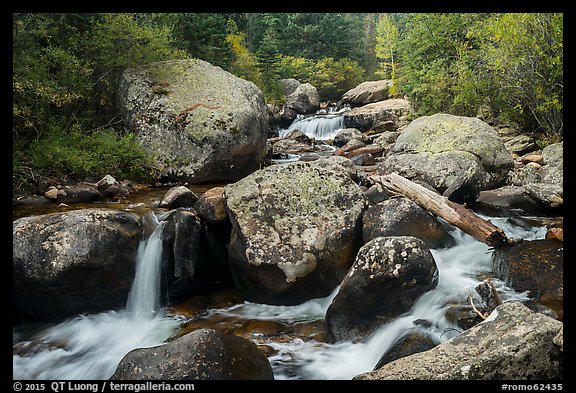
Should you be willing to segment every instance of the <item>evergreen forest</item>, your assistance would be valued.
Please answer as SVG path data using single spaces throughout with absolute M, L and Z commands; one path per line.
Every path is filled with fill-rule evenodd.
M 322 101 L 337 101 L 343 93 L 364 81 L 389 79 L 393 81 L 392 95 L 409 98 L 418 116 L 440 112 L 475 117 L 481 104 L 488 103 L 502 119 L 516 123 L 523 132 L 534 137 L 541 148 L 561 140 L 563 133 L 563 13 L 158 13 L 13 13 L 13 189 L 18 190 L 47 177 L 82 179 L 89 176 L 99 177 L 106 174 L 145 181 L 154 177 L 153 170 L 132 134 L 124 129 L 116 99 L 120 76 L 125 69 L 160 60 L 194 58 L 205 60 L 257 85 L 263 92 L 268 104 L 281 105 L 284 98 L 278 81 L 286 77 L 317 87 Z

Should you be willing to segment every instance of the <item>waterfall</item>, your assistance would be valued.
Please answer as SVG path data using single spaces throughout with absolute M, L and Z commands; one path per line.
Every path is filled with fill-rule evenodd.
M 309 137 L 319 140 L 324 140 L 333 139 L 340 130 L 344 128 L 344 117 L 339 114 L 332 114 L 330 115 L 320 115 L 308 117 L 298 116 L 288 128 L 279 131 L 279 136 L 283 137 L 291 131 L 296 129 L 302 132 Z
M 169 212 L 156 215 L 150 211 L 143 217 L 145 226 L 144 233 L 150 235 L 141 241 L 137 255 L 135 276 L 125 309 L 90 315 L 81 315 L 51 327 L 36 335 L 32 341 L 22 342 L 23 346 L 43 345 L 45 349 L 21 356 L 13 354 L 13 379 L 59 379 L 63 380 L 90 379 L 108 379 L 114 372 L 121 359 L 131 350 L 161 344 L 175 332 L 181 322 L 176 319 L 164 317 L 159 309 L 160 269 L 162 246 L 162 234 L 165 221 L 161 221 Z
M 149 238 L 141 241 L 138 249 L 135 279 L 128 297 L 127 306 L 127 310 L 137 315 L 146 316 L 152 316 L 159 306 L 160 285 L 162 246 L 162 234 L 165 221 L 159 222 L 154 214 L 148 212 L 148 220 L 155 226 L 152 233 Z

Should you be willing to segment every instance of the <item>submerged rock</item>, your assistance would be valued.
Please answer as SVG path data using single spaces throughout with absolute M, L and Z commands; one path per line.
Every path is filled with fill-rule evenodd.
M 244 338 L 210 329 L 200 329 L 160 346 L 132 350 L 121 360 L 110 380 L 274 380 L 273 373 L 269 362 L 253 342 Z
M 352 263 L 360 241 L 360 219 L 367 202 L 362 190 L 347 175 L 346 169 L 327 160 L 317 165 L 317 161 L 309 162 L 297 162 L 285 165 L 275 165 L 258 171 L 236 183 L 225 186 L 225 198 L 233 228 L 229 248 L 230 270 L 235 284 L 245 299 L 256 302 L 274 304 L 297 304 L 313 298 L 327 296 L 342 280 Z
M 539 380 L 562 380 L 563 361 L 559 335 L 562 331 L 563 323 L 541 314 L 533 312 L 523 305 L 515 302 L 507 302 L 497 307 L 490 317 L 481 323 L 430 350 L 399 359 L 387 364 L 375 371 L 365 373 L 355 376 L 354 380 Z

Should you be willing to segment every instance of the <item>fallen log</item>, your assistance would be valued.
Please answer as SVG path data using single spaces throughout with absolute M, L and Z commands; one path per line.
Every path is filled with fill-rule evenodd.
M 436 193 L 395 173 L 381 176 L 376 175 L 370 176 L 369 179 L 380 184 L 390 191 L 396 194 L 400 194 L 408 198 L 435 215 L 441 217 L 449 223 L 459 228 L 476 239 L 490 246 L 495 247 L 507 246 L 514 243 L 513 239 L 509 239 L 503 231 L 488 221 L 486 221 L 464 206 L 451 201 L 447 198 Z

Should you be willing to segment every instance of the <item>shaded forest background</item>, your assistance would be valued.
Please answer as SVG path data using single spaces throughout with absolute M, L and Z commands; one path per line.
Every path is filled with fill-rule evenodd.
M 393 79 L 392 95 L 408 97 L 418 116 L 441 112 L 474 117 L 482 104 L 488 104 L 503 121 L 515 123 L 524 133 L 532 135 L 541 147 L 563 139 L 563 15 L 548 13 L 454 13 L 442 14 L 310 13 L 221 13 L 133 14 L 15 13 L 13 19 L 13 191 L 51 176 L 76 179 L 107 175 L 146 181 L 155 177 L 154 170 L 132 135 L 123 129 L 115 97 L 121 73 L 127 68 L 155 61 L 182 58 L 201 58 L 261 87 L 269 104 L 282 105 L 283 96 L 278 79 L 293 78 L 316 87 L 323 101 L 337 101 L 344 92 L 367 80 Z

